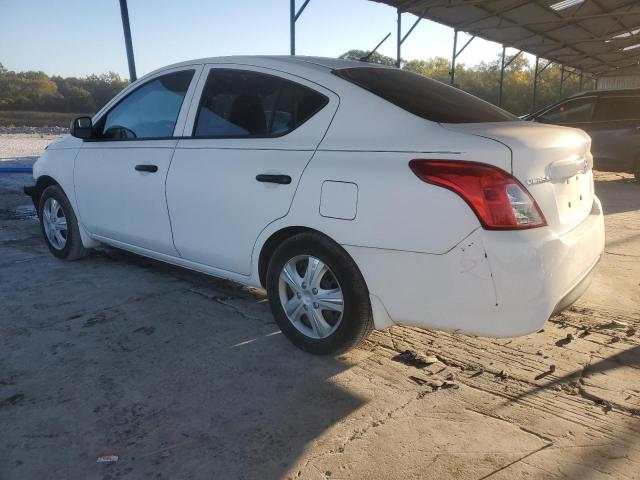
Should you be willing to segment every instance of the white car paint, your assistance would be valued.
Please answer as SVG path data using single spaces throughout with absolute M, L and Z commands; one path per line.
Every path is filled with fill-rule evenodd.
M 51 178 L 62 186 L 79 218 L 83 242 L 88 248 L 102 242 L 177 265 L 256 287 L 261 285 L 259 262 L 263 246 L 274 234 L 295 226 L 318 230 L 344 247 L 360 268 L 369 290 L 376 329 L 398 324 L 494 336 L 522 335 L 539 329 L 570 291 L 580 294 L 604 247 L 604 226 L 601 206 L 593 191 L 589 137 L 579 130 L 521 122 L 444 125 L 424 120 L 330 73 L 332 68 L 363 65 L 359 62 L 299 57 L 225 57 L 186 62 L 152 72 L 125 89 L 94 116 L 95 123 L 131 89 L 169 71 L 191 68 L 197 69 L 178 118 L 173 139 L 134 141 L 84 142 L 71 136 L 50 145 L 34 166 L 35 181 Z M 191 139 L 199 98 L 209 69 L 227 67 L 270 73 L 298 82 L 324 94 L 330 102 L 297 130 L 278 138 Z M 549 225 L 528 230 L 486 231 L 466 202 L 452 191 L 419 180 L 407 166 L 413 159 L 464 160 L 491 164 L 511 173 L 525 185 L 532 177 L 545 180 L 526 186 L 543 211 Z M 254 179 L 260 173 L 290 174 L 290 185 L 261 184 Z M 154 162 L 160 168 L 156 174 L 133 171 L 134 163 Z M 582 194 L 579 207 L 569 208 L 566 202 Z M 571 177 L 550 178 L 560 170 Z

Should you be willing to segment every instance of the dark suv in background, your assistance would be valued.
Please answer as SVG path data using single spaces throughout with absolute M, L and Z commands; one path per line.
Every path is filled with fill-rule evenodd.
M 594 158 L 594 168 L 601 170 L 633 173 L 640 182 L 640 89 L 626 89 L 624 90 L 602 90 L 585 92 L 565 99 L 551 106 L 546 107 L 523 118 L 533 121 L 579 128 L 587 132 L 592 137 L 592 151 Z

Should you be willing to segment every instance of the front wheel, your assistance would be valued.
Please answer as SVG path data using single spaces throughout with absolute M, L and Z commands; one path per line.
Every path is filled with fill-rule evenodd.
M 78 223 L 75 215 L 68 199 L 60 187 L 52 184 L 43 191 L 38 203 L 38 212 L 41 228 L 46 242 L 52 254 L 60 259 L 75 260 L 86 256 L 87 252 L 82 243 Z
M 307 232 L 291 237 L 278 247 L 271 258 L 267 273 L 267 288 L 270 305 L 276 321 L 284 334 L 299 348 L 314 354 L 338 354 L 355 347 L 367 337 L 373 328 L 373 323 L 368 291 L 364 280 L 355 262 L 341 247 L 323 235 Z

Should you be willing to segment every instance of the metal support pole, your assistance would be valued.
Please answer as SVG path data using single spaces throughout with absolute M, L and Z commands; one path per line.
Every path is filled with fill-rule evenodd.
M 559 90 L 560 98 L 562 98 L 563 86 L 565 78 L 565 68 L 563 64 L 561 67 L 561 70 L 560 83 Z
M 595 77 L 595 89 L 598 90 L 599 82 L 599 77 Z
M 397 48 L 396 67 L 400 68 L 401 60 L 401 47 L 402 43 L 401 34 L 401 12 L 399 8 L 397 11 Z
M 296 9 L 295 0 L 290 0 L 290 55 L 295 55 L 296 31 L 295 32 L 296 23 L 298 19 L 308 4 L 310 0 L 305 0 L 303 4 L 296 13 Z
M 504 75 L 505 67 L 506 52 L 506 48 L 503 44 L 501 62 L 500 76 L 499 87 L 498 106 L 502 106 L 503 92 Z
M 457 44 L 458 30 L 454 28 L 454 39 L 452 61 L 451 66 L 450 77 L 450 81 L 451 85 L 454 85 L 455 79 L 455 73 L 456 61 L 457 57 L 461 54 L 472 41 L 475 37 L 475 34 L 468 40 L 460 50 L 457 50 Z
M 133 82 L 137 79 L 134 56 L 133 51 L 131 33 L 127 4 L 127 0 L 120 0 L 120 4 L 121 16 L 123 27 L 123 34 L 124 32 L 126 50 L 127 54 L 128 66 L 130 77 L 130 81 Z
M 533 80 L 533 90 L 531 108 L 531 114 L 535 111 L 537 92 L 538 69 L 539 65 L 539 58 L 540 57 L 536 56 L 535 68 Z
M 454 28 L 454 34 L 453 49 L 451 66 L 450 75 L 450 84 L 454 86 L 455 78 L 455 68 L 457 53 L 457 46 L 458 30 Z
M 399 68 L 401 65 L 401 47 L 407 38 L 421 21 L 423 17 L 418 17 L 417 19 L 404 36 L 401 36 L 401 12 L 398 8 L 397 13 L 398 17 L 398 21 L 397 28 L 398 26 L 397 35 L 397 53 L 396 66 Z
M 295 42 L 296 38 L 295 29 L 295 0 L 290 0 L 290 55 L 293 56 L 295 55 Z

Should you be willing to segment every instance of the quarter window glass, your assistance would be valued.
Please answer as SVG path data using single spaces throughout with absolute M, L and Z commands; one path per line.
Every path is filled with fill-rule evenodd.
M 551 109 L 540 116 L 537 120 L 550 123 L 568 123 L 587 122 L 591 120 L 591 113 L 593 108 L 594 98 L 581 98 L 579 99 L 569 100 Z
M 598 101 L 594 117 L 595 122 L 596 121 L 636 120 L 640 118 L 640 97 L 601 97 Z
M 204 88 L 194 131 L 195 137 L 255 137 L 278 136 L 288 133 L 308 119 L 327 103 L 326 97 L 308 88 L 278 77 L 254 72 L 235 70 L 211 69 Z
M 169 137 L 173 135 L 178 115 L 191 80 L 194 74 L 194 70 L 188 70 L 168 74 L 157 78 L 136 89 L 115 106 L 106 116 L 100 132 L 104 139 L 143 139 Z

